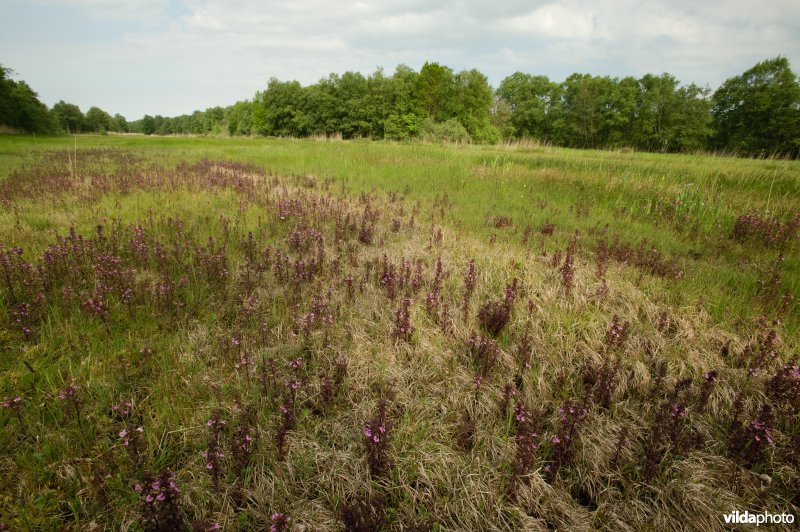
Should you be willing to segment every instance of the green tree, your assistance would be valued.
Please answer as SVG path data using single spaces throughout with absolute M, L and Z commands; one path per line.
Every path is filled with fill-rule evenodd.
M 366 121 L 369 123 L 369 133 L 370 137 L 378 139 L 385 138 L 385 125 L 392 111 L 392 102 L 393 100 L 391 92 L 393 88 L 392 79 L 386 76 L 382 68 L 379 68 L 367 78 L 367 89 L 364 101 L 364 109 Z
M 711 109 L 711 102 L 709 98 L 710 89 L 702 88 L 694 84 L 681 87 L 676 91 L 674 109 L 672 120 L 669 126 L 669 132 L 673 150 L 681 151 L 696 150 L 706 148 L 713 133 Z
M 387 106 L 386 117 L 384 121 L 384 138 L 392 140 L 406 140 L 417 136 L 423 123 L 424 112 L 421 108 L 419 100 L 417 96 L 420 74 L 408 66 L 402 64 L 397 66 L 393 75 L 387 81 Z
M 25 81 L 14 82 L 10 77 L 14 72 L 0 65 L 0 125 L 23 131 L 37 133 L 48 133 L 54 130 L 52 118 L 46 106 L 38 100 L 38 96 Z
M 457 109 L 457 118 L 467 131 L 472 139 L 477 142 L 495 142 L 500 139 L 500 134 L 490 121 L 490 112 L 493 102 L 493 88 L 489 85 L 487 77 L 475 69 L 460 71 L 455 77 L 456 95 L 460 105 Z
M 297 81 L 287 82 L 282 82 L 275 78 L 271 78 L 265 91 L 260 93 L 258 98 L 254 105 L 263 109 L 264 114 L 263 118 L 264 122 L 260 129 L 259 133 L 267 135 L 286 136 L 305 136 L 310 133 L 312 122 L 311 117 L 307 111 L 307 92 Z
M 569 75 L 562 85 L 563 89 L 563 99 L 562 103 L 567 127 L 565 133 L 571 145 L 586 148 L 594 147 L 600 144 L 599 132 L 603 126 L 603 91 L 608 88 L 601 78 L 595 78 L 588 74 L 576 74 Z
M 251 134 L 252 116 L 252 102 L 246 100 L 237 102 L 225 110 L 228 134 L 232 136 L 237 135 L 242 135 L 246 136 Z
M 635 129 L 633 134 L 635 146 L 650 151 L 674 151 L 698 149 L 706 146 L 711 133 L 708 95 L 708 91 L 693 84 L 679 88 L 679 81 L 672 75 L 665 73 L 659 76 L 649 74 L 640 78 Z
M 550 81 L 546 76 L 537 76 L 516 72 L 502 81 L 497 91 L 498 97 L 507 104 L 510 115 L 510 121 L 516 136 L 520 137 L 524 136 L 542 139 L 552 139 L 558 122 L 557 118 L 559 102 L 559 85 Z
M 341 111 L 341 133 L 344 138 L 367 137 L 371 132 L 371 125 L 367 106 L 369 101 L 368 96 L 369 86 L 366 78 L 361 73 L 345 72 L 338 80 L 338 105 Z
M 155 133 L 157 128 L 156 123 L 154 117 L 149 115 L 145 115 L 140 122 L 140 132 L 146 135 L 151 135 Z
M 92 106 L 87 112 L 85 119 L 86 127 L 87 131 L 95 132 L 103 134 L 107 133 L 110 128 L 111 130 L 112 118 L 108 113 L 97 107 Z
M 67 103 L 61 100 L 53 106 L 51 111 L 59 128 L 63 131 L 69 133 L 79 133 L 85 129 L 85 117 L 78 106 L 74 104 Z
M 458 101 L 453 72 L 450 68 L 434 63 L 426 62 L 421 69 L 417 82 L 417 88 L 416 93 L 419 105 L 426 115 L 434 121 L 443 121 L 457 116 L 461 106 Z
M 395 71 L 390 80 L 388 93 L 390 98 L 389 106 L 390 112 L 399 116 L 408 115 L 415 115 L 421 117 L 423 113 L 419 106 L 417 95 L 420 74 L 406 65 L 401 64 L 396 67 Z
M 208 108 L 203 112 L 205 125 L 203 134 L 207 134 L 220 135 L 224 129 L 225 115 L 225 109 L 219 106 Z
M 515 129 L 512 120 L 512 113 L 511 106 L 506 99 L 496 95 L 493 100 L 492 106 L 490 110 L 490 121 L 503 139 L 508 139 L 515 136 Z
M 264 105 L 264 92 L 258 91 L 255 95 L 252 107 L 251 116 L 251 126 L 250 130 L 252 134 L 265 136 L 269 134 L 266 115 L 266 109 Z
M 797 75 L 791 70 L 789 60 L 784 57 L 777 57 L 759 63 L 742 74 L 728 79 L 712 96 L 712 112 L 716 133 L 715 141 L 717 147 L 736 150 L 749 154 L 778 152 L 797 154 L 800 150 L 800 86 Z
M 118 113 L 112 117 L 110 127 L 110 131 L 121 133 L 129 132 L 129 125 L 125 117 Z
M 331 73 L 328 77 L 320 79 L 318 83 L 309 87 L 306 92 L 309 107 L 312 111 L 314 127 L 314 133 L 330 136 L 342 131 L 342 119 L 344 111 L 340 103 L 340 85 L 339 76 Z

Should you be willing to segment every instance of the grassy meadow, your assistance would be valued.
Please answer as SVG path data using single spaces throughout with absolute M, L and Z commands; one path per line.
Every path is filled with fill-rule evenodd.
M 182 138 L 130 136 L 0 137 L 0 530 L 64 529 L 193 530 L 559 530 L 724 529 L 722 514 L 737 510 L 800 513 L 800 374 L 797 357 L 800 341 L 800 161 L 562 149 L 525 143 L 493 146 L 313 140 Z

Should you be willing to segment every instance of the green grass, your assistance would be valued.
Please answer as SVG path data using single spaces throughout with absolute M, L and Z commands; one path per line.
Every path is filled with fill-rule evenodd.
M 526 225 L 536 230 L 546 220 L 557 225 L 557 246 L 563 246 L 576 228 L 583 233 L 608 224 L 609 233 L 633 244 L 645 238 L 665 254 L 680 260 L 687 274 L 676 290 L 676 301 L 691 302 L 703 298 L 715 319 L 730 326 L 753 317 L 752 297 L 758 280 L 776 259 L 778 253 L 738 243 L 729 239 L 736 217 L 751 210 L 782 214 L 800 205 L 800 161 L 758 160 L 698 155 L 656 154 L 535 147 L 407 144 L 364 141 L 338 142 L 300 140 L 192 138 L 125 136 L 32 137 L 0 136 L 0 177 L 23 165 L 37 151 L 110 147 L 136 150 L 145 156 L 168 165 L 182 160 L 195 161 L 203 157 L 250 162 L 276 175 L 311 175 L 321 179 L 330 177 L 351 192 L 394 191 L 426 204 L 447 193 L 452 205 L 446 215 L 453 226 L 487 239 L 494 232 L 499 240 L 518 241 Z M 785 253 L 783 287 L 796 294 L 800 293 L 800 258 L 796 245 Z M 672 223 L 662 215 L 665 206 L 680 199 L 684 222 Z M 485 223 L 492 216 L 511 216 L 514 227 L 496 230 Z M 51 228 L 52 222 L 37 212 L 27 222 L 33 230 Z M 785 324 L 795 335 L 800 329 L 800 317 L 793 311 Z M 0 220 L 7 225 L 12 223 L 9 212 Z
M 575 150 L 526 145 L 488 146 L 266 139 L 166 138 L 134 136 L 0 137 L 0 252 L 19 245 L 23 259 L 39 265 L 43 253 L 71 230 L 90 240 L 102 224 L 104 237 L 84 254 L 69 255 L 66 268 L 42 275 L 43 303 L 23 280 L 0 271 L 0 398 L 22 396 L 21 410 L 0 409 L 0 522 L 16 529 L 145 528 L 143 505 L 132 487 L 149 471 L 170 468 L 183 491 L 180 501 L 186 525 L 206 519 L 230 529 L 269 529 L 272 512 L 281 511 L 309 529 L 341 529 L 341 506 L 356 496 L 380 497 L 388 529 L 434 524 L 442 529 L 721 529 L 721 513 L 733 508 L 796 512 L 798 412 L 771 394 L 773 374 L 800 348 L 798 304 L 790 305 L 778 324 L 777 303 L 758 297 L 758 282 L 767 280 L 779 250 L 731 238 L 736 217 L 752 210 L 784 219 L 800 204 L 800 162 Z M 576 436 L 573 460 L 548 484 L 544 468 L 552 457 L 562 402 L 588 396 L 604 362 L 621 365 L 609 408 L 594 404 Z M 499 335 L 497 369 L 475 390 L 476 365 L 466 347 L 482 304 L 499 299 L 512 277 L 521 283 L 509 322 Z M 500 391 L 508 382 L 520 386 L 515 397 L 534 411 L 540 438 L 535 465 L 521 481 L 517 500 L 504 497 L 517 449 L 512 411 L 499 412 Z M 645 240 L 682 271 L 680 279 L 610 260 L 603 284 L 597 274 L 598 241 L 605 226 L 608 237 L 633 246 Z M 774 407 L 773 444 L 753 465 L 729 451 L 729 427 L 741 392 L 743 434 L 764 403 Z M 381 397 L 389 401 L 391 472 L 375 479 L 368 474 L 362 430 Z M 662 408 L 683 402 L 689 413 L 675 441 L 669 440 L 652 478 L 643 474 L 643 457 Z M 208 420 L 216 410 L 228 423 L 223 435 L 226 454 L 221 492 L 214 492 L 202 453 L 209 446 Z M 259 446 L 242 470 L 236 470 L 228 444 L 250 408 Z M 297 417 L 282 458 L 275 445 L 287 379 L 302 380 L 293 409 Z M 384 259 L 396 265 L 395 277 L 420 262 L 422 285 L 389 299 L 381 275 Z M 445 269 L 440 298 L 454 319 L 449 329 L 425 310 L 437 257 Z M 800 261 L 796 236 L 784 251 L 780 287 L 800 295 Z M 121 261 L 120 285 L 133 289 L 129 303 L 114 289 L 104 296 L 98 272 L 107 254 Z M 768 330 L 776 331 L 776 358 L 751 375 L 747 367 Z M 566 294 L 557 262 L 578 230 L 573 290 Z M 212 169 L 205 178 L 201 165 L 176 179 L 175 166 L 205 159 L 253 164 L 241 170 Z M 411 296 L 412 341 L 392 339 L 401 296 Z M 348 371 L 331 404 L 322 404 L 322 375 L 331 376 L 342 359 Z M 464 270 L 471 259 L 477 264 L 478 282 L 465 319 L 462 309 Z M 614 315 L 629 324 L 630 335 L 622 347 L 609 347 L 605 334 Z M 137 459 L 117 436 L 127 423 L 144 427 Z M 358 241 L 366 201 L 379 213 L 373 242 Z M 323 237 L 301 252 L 289 245 L 288 234 L 313 228 Z M 80 386 L 80 420 L 57 396 L 72 381 Z M 274 390 L 251 374 L 270 358 L 277 362 L 278 382 Z M 715 369 L 720 376 L 707 405 L 698 405 L 703 373 Z M 476 426 L 471 450 L 454 443 L 466 413 Z M 21 331 L 18 299 L 32 304 L 29 338 Z M 123 421 L 111 409 L 124 399 L 135 403 L 135 419 Z M 296 271 L 321 256 L 324 267 L 306 280 L 296 280 Z M 87 298 L 105 297 L 109 312 L 99 317 L 86 309 Z M 134 225 L 145 230 L 146 259 L 136 254 Z M 680 378 L 695 378 L 687 398 L 672 390 Z M 286 198 L 301 210 L 281 220 L 278 206 Z M 529 368 L 520 363 L 523 332 L 529 331 Z M 133 186 L 102 176 L 122 174 L 130 162 Z M 227 275 L 221 275 L 207 249 L 223 258 Z M 544 222 L 556 224 L 553 236 L 539 234 Z M 764 492 L 762 475 L 770 475 L 774 487 Z M 249 264 L 249 233 L 257 247 Z M 288 369 L 297 356 L 304 360 L 299 370 Z M 511 219 L 510 226 L 494 226 L 500 216 Z M 312 321 L 330 311 L 330 324 Z M 662 362 L 667 371 L 663 381 L 655 377 Z

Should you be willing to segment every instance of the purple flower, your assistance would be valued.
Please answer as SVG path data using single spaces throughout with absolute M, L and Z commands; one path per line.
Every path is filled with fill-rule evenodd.
M 281 532 L 287 530 L 290 522 L 290 517 L 280 512 L 276 512 L 272 514 L 271 518 L 273 522 L 270 529 L 271 532 Z
M 21 404 L 22 398 L 18 396 L 13 398 L 5 397 L 3 402 L 0 403 L 0 407 L 5 408 L 18 408 Z
M 59 399 L 66 401 L 67 400 L 73 400 L 75 399 L 80 388 L 80 386 L 73 384 L 71 384 L 66 387 L 60 390 L 58 395 Z

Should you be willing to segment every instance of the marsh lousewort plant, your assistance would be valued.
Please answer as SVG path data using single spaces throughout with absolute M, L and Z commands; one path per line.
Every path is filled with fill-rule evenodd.
M 363 429 L 363 436 L 367 454 L 367 459 L 370 473 L 373 478 L 386 476 L 392 468 L 392 463 L 389 456 L 389 451 L 391 436 L 394 426 L 393 422 L 388 419 L 388 402 L 384 399 L 379 399 L 375 416 L 365 423 Z
M 560 469 L 571 464 L 574 454 L 574 445 L 579 433 L 579 428 L 589 412 L 588 394 L 579 400 L 571 399 L 567 401 L 559 408 L 558 412 L 560 423 L 559 428 L 551 438 L 552 452 L 551 458 L 544 469 L 545 477 L 549 482 L 553 482 L 557 476 Z
M 184 527 L 184 514 L 180 504 L 181 491 L 177 484 L 175 476 L 170 470 L 166 469 L 155 475 L 145 474 L 141 482 L 137 482 L 133 490 L 139 494 L 141 502 L 142 525 L 145 530 L 159 531 L 180 530 Z
M 13 397 L 4 397 L 3 401 L 0 404 L 0 408 L 7 410 L 13 413 L 17 418 L 19 422 L 21 428 L 25 426 L 24 423 L 21 412 L 23 403 L 23 400 L 21 396 L 17 396 Z
M 513 413 L 516 430 L 515 438 L 516 452 L 512 467 L 512 471 L 507 490 L 507 496 L 511 501 L 517 497 L 518 484 L 522 482 L 524 477 L 529 474 L 535 464 L 537 458 L 538 438 L 532 412 L 522 403 L 517 402 L 514 407 Z
M 483 329 L 491 335 L 497 337 L 505 328 L 510 318 L 518 288 L 517 286 L 518 282 L 516 278 L 508 285 L 504 288 L 504 297 L 502 301 L 490 301 L 482 305 L 479 310 L 477 318 Z
M 82 429 L 81 414 L 81 408 L 82 400 L 80 396 L 80 386 L 73 382 L 60 390 L 58 393 L 58 398 L 63 402 L 66 414 L 69 416 L 73 416 L 77 421 L 78 426 Z
M 471 260 L 469 263 L 463 279 L 464 287 L 464 291 L 462 303 L 462 312 L 463 320 L 466 325 L 468 321 L 470 300 L 477 284 L 477 272 L 474 260 Z
M 413 336 L 415 329 L 411 323 L 410 308 L 412 301 L 408 296 L 404 296 L 398 309 L 395 314 L 395 321 L 393 334 L 393 338 L 406 342 L 410 342 Z
M 222 419 L 219 411 L 215 411 L 206 424 L 209 430 L 209 438 L 206 450 L 202 451 L 201 454 L 205 462 L 205 468 L 211 477 L 212 488 L 215 493 L 220 492 L 220 477 L 222 474 L 223 461 L 225 454 L 221 447 L 220 440 L 221 432 L 226 422 Z

